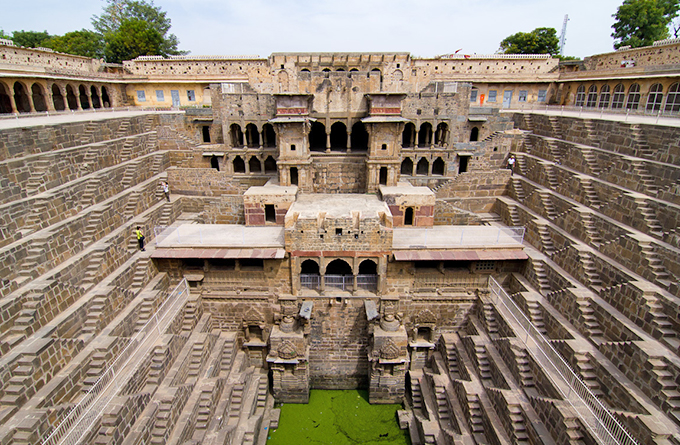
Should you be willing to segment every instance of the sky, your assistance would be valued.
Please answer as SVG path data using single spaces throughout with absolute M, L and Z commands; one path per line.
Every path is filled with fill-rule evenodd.
M 460 54 L 494 54 L 504 38 L 517 32 L 528 32 L 538 27 L 554 27 L 560 36 L 565 14 L 569 14 L 564 55 L 581 57 L 613 51 L 612 16 L 623 0 L 330 0 L 155 0 L 154 5 L 161 7 L 172 21 L 171 32 L 178 36 L 181 50 L 189 50 L 191 55 L 256 55 L 266 57 L 274 52 L 409 52 L 412 56 L 427 57 L 452 53 L 460 49 Z M 5 2 L 0 20 L 0 29 L 8 33 L 17 30 L 45 31 L 59 35 L 84 28 L 91 29 L 91 16 L 99 14 L 107 3 L 103 0 L 29 0 Z

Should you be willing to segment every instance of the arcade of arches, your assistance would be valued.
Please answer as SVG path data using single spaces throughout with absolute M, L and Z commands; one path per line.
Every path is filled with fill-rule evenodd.
M 107 85 L 88 85 L 82 84 L 76 85 L 69 83 L 65 84 L 53 83 L 48 87 L 38 81 L 31 84 L 18 80 L 11 83 L 0 82 L 0 114 L 19 113 L 48 112 L 71 110 L 72 111 L 92 109 L 107 108 L 114 106 Z

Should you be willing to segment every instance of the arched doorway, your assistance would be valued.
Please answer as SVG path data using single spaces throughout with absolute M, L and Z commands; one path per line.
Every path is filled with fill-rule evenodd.
M 276 173 L 277 171 L 277 167 L 276 160 L 271 156 L 269 156 L 265 159 L 264 164 L 264 170 L 266 174 Z
M 324 283 L 326 288 L 332 288 L 344 290 L 352 290 L 354 280 L 352 268 L 347 262 L 341 259 L 332 260 L 327 266 L 324 276 Z
M 69 109 L 72 110 L 76 110 L 78 109 L 77 98 L 75 94 L 75 91 L 71 85 L 67 85 L 66 90 L 67 96 L 66 96 Z
M 245 173 L 245 163 L 241 157 L 237 156 L 233 161 L 233 167 L 234 173 Z
M 4 83 L 0 82 L 0 113 L 12 113 L 13 111 L 11 101 L 8 90 Z
M 402 135 L 402 147 L 413 147 L 415 142 L 415 125 L 412 123 L 407 123 L 404 128 Z
M 34 83 L 31 88 L 32 96 L 33 103 L 35 111 L 42 112 L 47 111 L 47 107 L 43 91 L 42 86 L 37 83 Z
M 403 175 L 407 175 L 409 176 L 413 174 L 413 161 L 408 157 L 403 160 L 401 164 L 400 173 Z
M 425 158 L 421 158 L 418 163 L 416 169 L 416 174 L 419 175 L 428 175 L 429 171 L 429 163 L 427 159 Z
M 318 122 L 313 122 L 310 129 L 309 137 L 310 151 L 326 151 L 326 132 L 325 127 L 322 123 Z
M 303 287 L 318 290 L 320 286 L 320 270 L 319 265 L 316 261 L 311 259 L 307 259 L 301 263 L 300 276 L 300 285 Z
M 263 146 L 266 148 L 272 148 L 276 147 L 276 134 L 274 129 L 271 124 L 268 123 L 263 125 Z
M 376 262 L 370 259 L 366 259 L 360 263 L 357 278 L 357 287 L 363 289 L 371 291 L 377 291 L 377 282 L 378 278 L 377 271 L 377 266 Z
M 61 111 L 65 110 L 64 98 L 62 94 L 61 90 L 57 84 L 53 84 L 51 90 L 52 90 L 53 104 L 56 111 Z
M 92 104 L 95 109 L 97 109 L 101 108 L 101 105 L 98 90 L 95 86 L 91 86 L 91 88 L 90 88 Z
M 254 173 L 261 173 L 261 163 L 260 161 L 257 157 L 253 156 L 249 159 L 249 169 L 251 174 Z
M 22 113 L 27 113 L 31 111 L 30 106 L 29 99 L 24 85 L 17 81 L 14 85 L 14 96 L 17 112 Z
M 437 129 L 435 133 L 435 145 L 438 146 L 442 146 L 446 145 L 448 133 L 448 125 L 445 123 L 440 123 L 437 125 Z
M 241 128 L 238 124 L 232 124 L 230 127 L 230 133 L 231 143 L 232 147 L 243 147 L 243 134 Z
M 108 94 L 107 88 L 103 85 L 101 89 L 102 92 L 101 97 L 104 109 L 105 108 L 110 108 L 111 106 L 111 101 Z
M 246 127 L 246 145 L 249 147 L 259 147 L 260 144 L 259 139 L 259 133 L 255 124 L 249 123 Z
M 82 85 L 80 85 L 78 90 L 79 92 L 80 101 L 81 107 L 83 110 L 91 108 L 90 107 L 90 105 L 85 87 Z
M 445 169 L 445 163 L 441 157 L 439 157 L 433 162 L 432 169 L 432 174 L 435 175 L 444 175 Z
M 421 125 L 418 135 L 418 147 L 427 147 L 432 145 L 432 124 L 426 122 Z
M 331 127 L 330 141 L 331 143 L 331 150 L 345 151 L 347 148 L 347 129 L 344 123 L 340 122 L 335 122 Z
M 479 135 L 479 131 L 478 127 L 474 127 L 471 129 L 470 136 L 470 141 L 473 142 L 478 141 Z

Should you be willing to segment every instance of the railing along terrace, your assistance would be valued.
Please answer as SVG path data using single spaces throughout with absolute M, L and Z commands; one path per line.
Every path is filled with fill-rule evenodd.
M 584 424 L 593 435 L 598 443 L 609 445 L 637 445 L 637 441 L 631 436 L 610 411 L 591 391 L 549 342 L 531 322 L 501 286 L 493 277 L 489 277 L 489 288 L 496 307 L 512 319 L 523 332 L 516 332 L 522 341 L 546 372 L 564 398 L 572 407 Z
M 378 276 L 375 274 L 357 274 L 357 287 L 366 290 L 373 291 L 377 289 Z
M 661 118 L 680 118 L 680 109 L 676 110 L 672 109 L 668 110 L 664 107 L 657 109 L 647 109 L 644 105 L 636 109 L 622 108 L 591 107 L 583 106 L 549 105 L 537 103 L 521 103 L 502 108 L 503 111 L 518 111 L 522 112 L 527 111 L 545 112 L 546 114 L 564 116 L 574 116 L 575 114 L 579 117 L 583 116 L 591 118 L 609 116 L 614 115 L 623 117 L 626 122 L 629 116 L 645 116 L 658 119 Z
M 394 228 L 394 248 L 442 248 L 462 246 L 509 246 L 522 244 L 525 231 L 525 226 L 510 227 L 478 226 L 437 226 L 430 228 Z
M 42 443 L 44 445 L 74 445 L 80 442 L 96 422 L 112 399 L 130 379 L 139 365 L 147 355 L 158 339 L 165 331 L 189 295 L 189 286 L 184 278 L 168 296 L 156 312 L 142 328 L 131 339 L 115 360 L 92 387 Z
M 326 287 L 330 287 L 343 290 L 353 290 L 354 279 L 353 275 L 328 275 L 324 275 L 324 283 Z

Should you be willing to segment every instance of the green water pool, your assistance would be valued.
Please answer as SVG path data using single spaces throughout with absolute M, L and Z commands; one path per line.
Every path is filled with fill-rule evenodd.
M 312 390 L 310 394 L 309 404 L 282 404 L 278 430 L 268 431 L 267 445 L 329 444 L 338 445 L 370 444 L 389 445 L 410 445 L 408 432 L 399 428 L 396 412 L 401 409 L 401 405 L 369 405 L 367 392 L 359 390 Z

